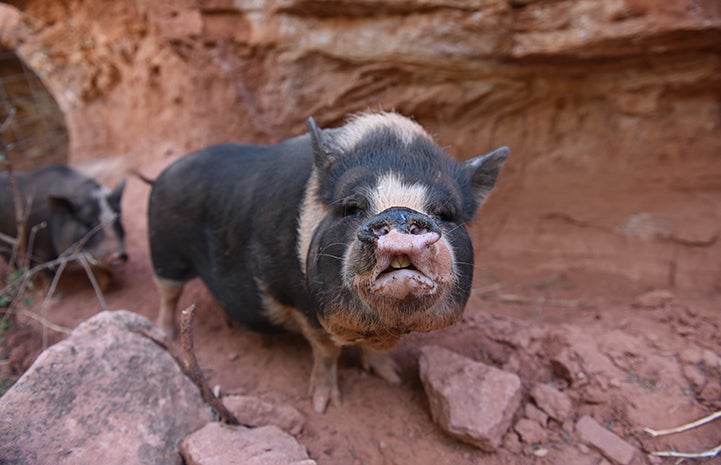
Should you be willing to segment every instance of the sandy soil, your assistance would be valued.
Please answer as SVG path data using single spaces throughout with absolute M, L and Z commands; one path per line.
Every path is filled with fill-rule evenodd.
M 505 464 L 510 463 L 599 464 L 602 456 L 578 442 L 571 423 L 548 422 L 543 442 L 525 445 L 513 431 L 506 436 L 502 450 L 489 455 L 446 436 L 432 421 L 417 369 L 418 347 L 435 343 L 474 359 L 516 372 L 524 382 L 524 404 L 529 402 L 528 390 L 535 383 L 551 383 L 568 394 L 574 405 L 574 420 L 587 413 L 641 450 L 670 449 L 700 451 L 721 443 L 721 421 L 691 432 L 662 439 L 649 439 L 641 427 L 665 428 L 692 420 L 721 408 L 721 366 L 713 366 L 721 351 L 719 300 L 718 294 L 701 295 L 672 290 L 671 300 L 640 307 L 633 305 L 638 296 L 650 289 L 639 289 L 621 278 L 578 270 L 571 273 L 544 273 L 527 268 L 522 257 L 514 262 L 483 262 L 477 266 L 475 288 L 463 323 L 434 333 L 409 335 L 391 354 L 401 367 L 402 384 L 395 387 L 361 370 L 355 350 L 345 351 L 339 369 L 343 406 L 321 415 L 314 413 L 306 392 L 311 365 L 310 348 L 302 338 L 293 334 L 259 335 L 229 322 L 199 281 L 190 283 L 180 305 L 198 304 L 195 335 L 198 358 L 211 385 L 220 385 L 222 392 L 266 396 L 293 405 L 305 415 L 308 423 L 298 437 L 319 464 Z M 131 310 L 155 319 L 157 301 L 146 242 L 145 207 L 149 187 L 136 179 L 130 179 L 123 202 L 130 262 L 118 275 L 116 285 L 104 295 L 109 308 Z M 64 336 L 22 315 L 7 335 L 0 373 L 5 378 L 17 377 L 43 348 Z M 95 294 L 82 274 L 67 274 L 44 314 L 53 323 L 71 328 L 101 310 Z M 652 459 L 642 453 L 633 463 L 675 463 L 675 459 Z M 702 459 L 693 463 L 721 463 L 716 459 Z M 154 174 L 166 160 L 146 170 Z

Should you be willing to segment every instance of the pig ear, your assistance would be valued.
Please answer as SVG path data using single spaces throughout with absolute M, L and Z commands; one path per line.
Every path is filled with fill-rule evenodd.
M 121 198 L 126 184 L 126 180 L 125 176 L 115 188 L 114 188 L 109 197 L 109 201 L 114 205 L 119 207 Z
M 494 186 L 501 169 L 505 163 L 510 154 L 510 150 L 504 146 L 496 149 L 488 153 L 466 161 L 464 167 L 471 181 L 475 197 L 479 204 L 483 202 Z
M 322 131 L 317 125 L 312 117 L 309 117 L 306 122 L 310 133 L 312 145 L 313 153 L 314 166 L 319 169 L 326 171 L 332 166 L 337 159 L 337 157 L 331 147 L 331 145 Z
M 48 196 L 47 201 L 48 201 L 48 205 L 52 213 L 57 214 L 72 214 L 76 209 L 74 205 L 71 200 L 66 197 L 56 196 Z

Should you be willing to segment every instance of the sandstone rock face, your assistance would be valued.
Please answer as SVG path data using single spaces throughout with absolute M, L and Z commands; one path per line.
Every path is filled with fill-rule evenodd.
M 520 405 L 521 395 L 521 382 L 517 375 L 474 361 L 443 348 L 433 346 L 423 347 L 420 359 L 420 376 L 429 399 L 430 409 L 434 420 L 449 434 L 463 441 L 474 445 L 488 452 L 494 451 L 501 443 L 503 436 L 508 429 L 514 414 Z
M 302 132 L 309 114 L 323 125 L 338 125 L 347 113 L 382 108 L 412 115 L 458 158 L 467 158 L 499 145 L 509 145 L 514 153 L 497 189 L 484 210 L 485 219 L 474 232 L 485 261 L 519 259 L 529 267 L 537 265 L 554 270 L 585 268 L 658 288 L 673 286 L 708 289 L 719 284 L 721 253 L 719 230 L 721 207 L 712 196 L 720 190 L 721 167 L 716 158 L 721 149 L 721 10 L 716 1 L 580 0 L 448 0 L 398 1 L 354 0 L 200 1 L 72 2 L 66 6 L 43 0 L 29 0 L 0 8 L 0 43 L 15 50 L 37 72 L 65 112 L 71 143 L 71 161 L 111 155 L 148 161 L 154 171 L 188 150 L 225 140 L 273 141 Z
M 119 311 L 101 313 L 77 327 L 69 338 L 44 351 L 26 373 L 0 400 L 0 456 L 4 463 L 43 464 L 51 465 L 70 464 L 181 464 L 178 445 L 185 436 L 213 419 L 213 414 L 203 402 L 196 386 L 182 374 L 173 358 L 139 331 L 154 331 L 146 318 L 130 312 Z

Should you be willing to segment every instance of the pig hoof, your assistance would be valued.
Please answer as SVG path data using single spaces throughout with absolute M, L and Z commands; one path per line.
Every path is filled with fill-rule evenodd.
M 339 408 L 341 405 L 340 392 L 337 387 L 326 386 L 322 386 L 314 389 L 312 402 L 314 410 L 318 413 L 324 413 L 329 403 L 335 408 Z
M 369 348 L 361 347 L 361 361 L 363 366 L 367 371 L 371 371 L 381 378 L 392 384 L 401 384 L 401 379 L 398 373 L 399 370 L 396 364 L 388 354 L 375 351 Z

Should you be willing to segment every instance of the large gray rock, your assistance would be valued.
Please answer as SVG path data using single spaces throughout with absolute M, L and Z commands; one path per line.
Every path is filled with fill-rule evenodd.
M 66 464 L 180 464 L 179 443 L 186 435 L 213 420 L 213 413 L 203 402 L 197 388 L 181 371 L 172 357 L 139 331 L 155 331 L 147 319 L 130 311 L 101 312 L 76 328 L 69 338 L 47 349 L 9 391 L 0 400 L 0 463 L 11 463 L 59 465 Z
M 521 402 L 521 382 L 517 375 L 472 360 L 440 347 L 430 346 L 422 348 L 420 360 L 420 376 L 427 394 L 433 419 L 447 432 L 457 438 L 491 453 L 501 444 L 503 436 L 510 426 L 513 417 Z

